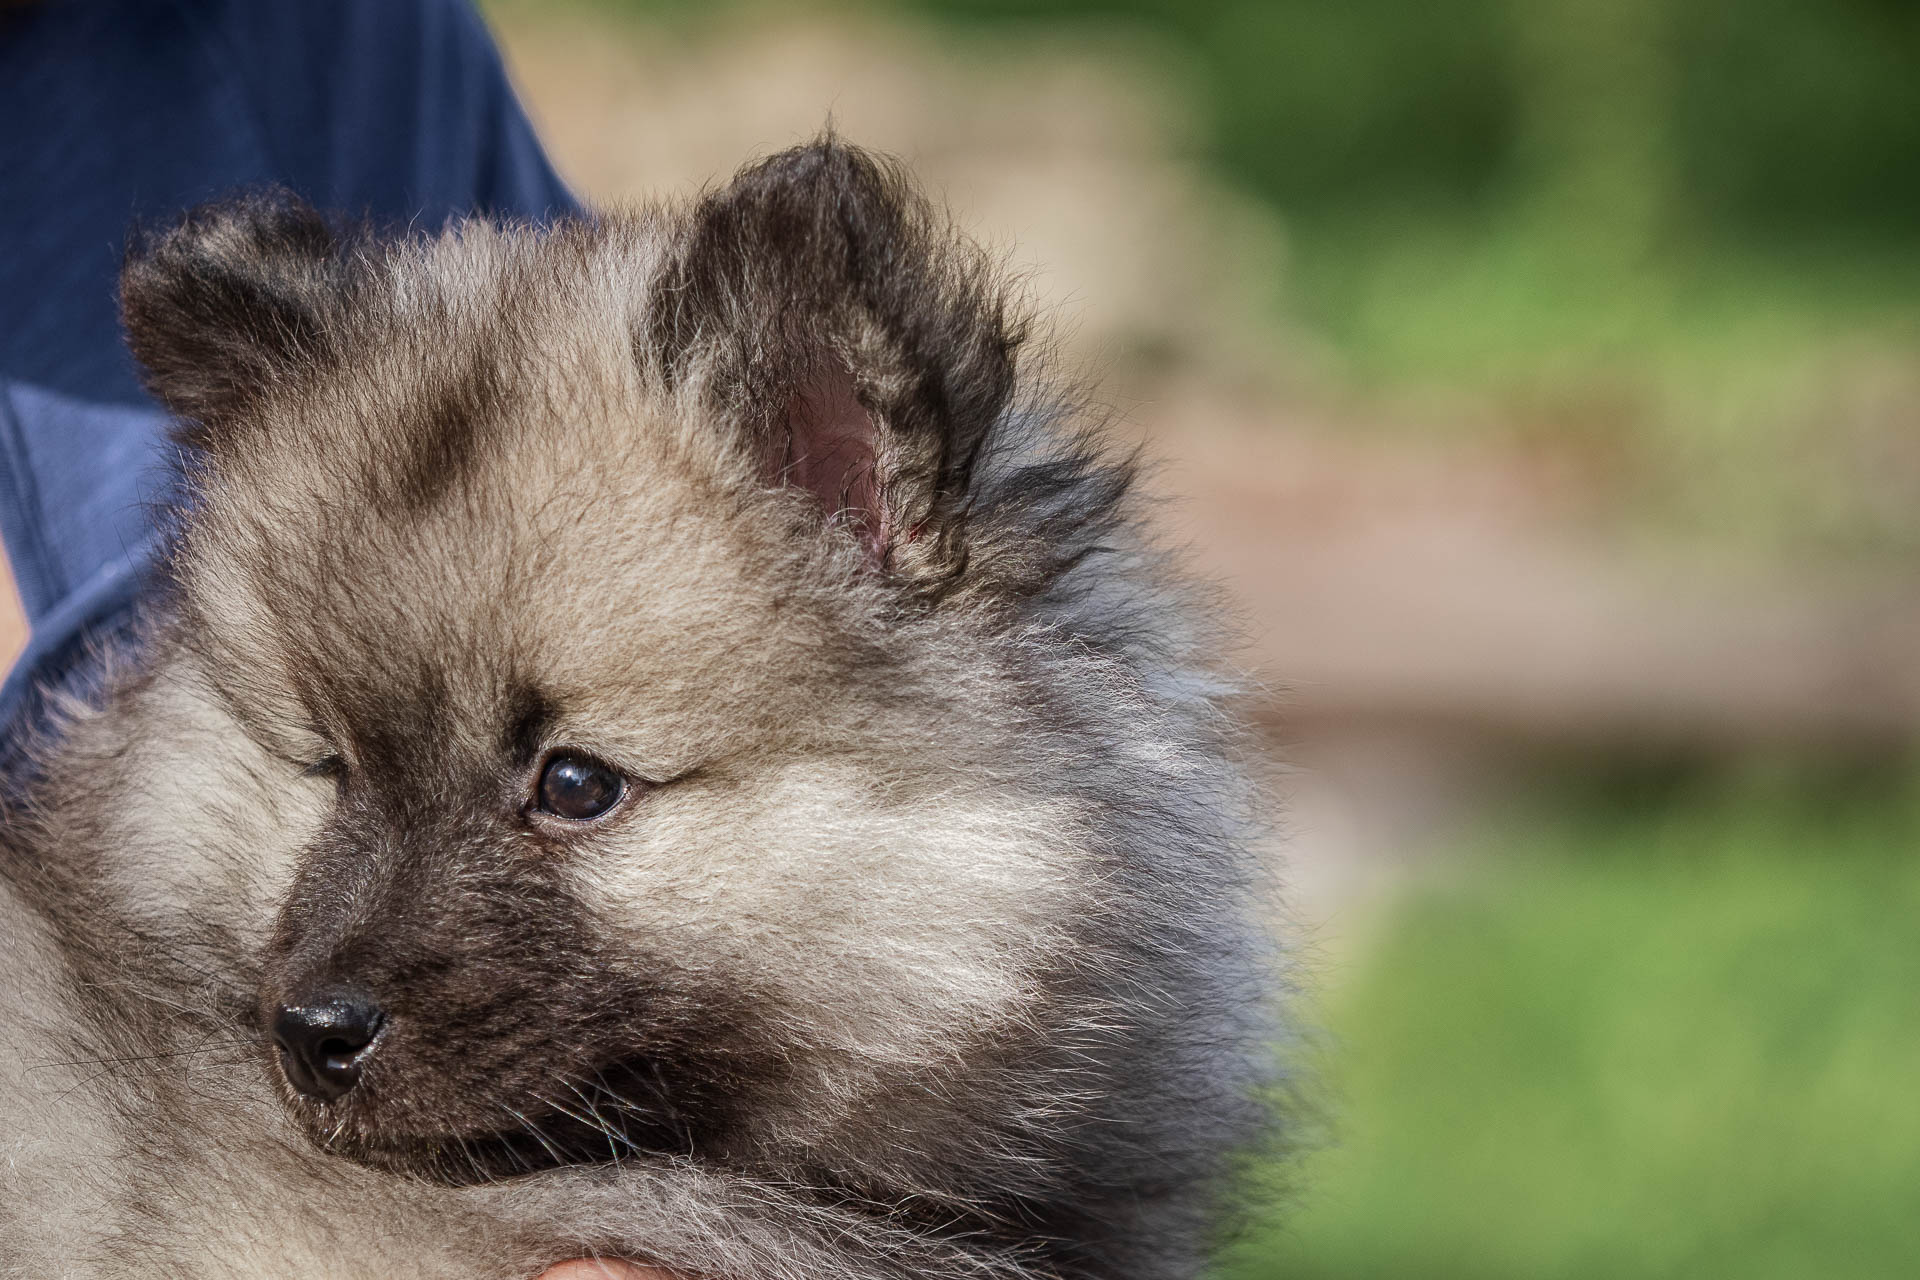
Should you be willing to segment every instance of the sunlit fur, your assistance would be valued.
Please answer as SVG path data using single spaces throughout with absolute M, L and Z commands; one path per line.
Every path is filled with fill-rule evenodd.
M 1268 1137 L 1275 975 L 1249 850 L 1256 815 L 1209 608 L 1141 531 L 1127 458 L 1111 456 L 1040 373 L 1022 307 L 990 260 L 951 233 L 892 168 L 831 139 L 767 160 L 695 205 L 531 227 L 462 223 L 435 235 L 382 239 L 271 193 L 208 209 L 134 244 L 123 283 L 131 345 L 179 422 L 191 486 L 139 646 L 110 663 L 100 697 L 69 708 L 6 820 L 0 892 L 0 1273 L 16 1276 L 524 1277 L 568 1255 L 623 1255 L 732 1280 L 1194 1276 L 1220 1219 L 1235 1158 Z M 390 1020 L 358 1088 L 331 1104 L 292 1091 L 264 1034 L 272 1009 L 330 981 L 370 991 Z M 571 827 L 530 810 L 541 762 L 561 747 L 606 762 L 634 780 L 613 814 Z

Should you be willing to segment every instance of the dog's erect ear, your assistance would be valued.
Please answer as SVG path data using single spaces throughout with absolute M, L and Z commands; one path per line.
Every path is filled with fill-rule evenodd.
M 852 530 L 875 564 L 930 586 L 953 579 L 964 566 L 967 505 L 974 464 L 1013 392 L 1015 354 L 1025 334 L 984 254 L 954 235 L 894 167 L 830 137 L 758 163 L 697 204 L 655 289 L 648 352 L 672 386 L 696 385 L 705 401 L 738 427 L 766 482 L 811 492 L 827 520 Z
M 132 352 L 144 367 L 148 389 L 179 419 L 182 438 L 201 447 L 217 449 L 224 437 L 264 395 L 301 378 L 306 370 L 335 357 L 332 320 L 349 286 L 348 247 L 317 211 L 289 191 L 269 191 L 195 209 L 169 230 L 134 234 L 121 270 L 121 310 Z

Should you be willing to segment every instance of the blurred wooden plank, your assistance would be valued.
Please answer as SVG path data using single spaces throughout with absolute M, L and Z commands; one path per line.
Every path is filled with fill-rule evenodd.
M 1847 579 L 1827 570 L 1701 562 L 1636 553 L 1555 514 L 1551 488 L 1492 457 L 1406 447 L 1341 445 L 1322 431 L 1290 432 L 1280 423 L 1226 425 L 1188 407 L 1152 434 L 1155 448 L 1172 458 L 1161 485 L 1178 496 L 1167 525 L 1238 599 L 1248 631 L 1247 662 L 1272 693 L 1270 715 L 1291 734 L 1306 735 L 1342 724 L 1445 728 L 1507 738 L 1728 748 L 1753 745 L 1906 746 L 1920 739 L 1920 577 Z

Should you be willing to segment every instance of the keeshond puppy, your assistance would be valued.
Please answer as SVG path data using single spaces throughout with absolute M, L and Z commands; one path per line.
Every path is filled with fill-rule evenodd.
M 830 138 L 759 163 L 690 206 L 524 227 L 474 221 L 397 239 L 343 228 L 286 194 L 244 197 L 135 240 L 122 276 L 125 326 L 154 393 L 177 418 L 188 482 L 143 638 L 41 748 L 6 816 L 1 894 L 0 1257 L 9 1276 L 525 1278 L 566 1256 L 632 1257 L 712 1280 L 1190 1278 L 1208 1250 L 1240 1154 L 1268 1134 L 1274 976 L 1251 843 L 1257 817 L 1210 608 L 1144 534 L 1131 474 L 1042 376 L 1015 286 L 883 162 Z

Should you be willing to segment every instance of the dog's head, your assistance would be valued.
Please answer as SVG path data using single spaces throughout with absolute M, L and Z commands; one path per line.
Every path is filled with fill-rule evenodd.
M 654 1150 L 791 1151 L 895 1107 L 889 1141 L 905 1143 L 972 1054 L 1020 1037 L 1088 904 L 1087 807 L 1034 763 L 1034 742 L 1071 731 L 1030 668 L 1037 640 L 1005 619 L 1073 547 L 1044 488 L 1025 493 L 1026 521 L 987 519 L 977 485 L 1017 407 L 1021 323 L 992 271 L 882 164 L 831 140 L 772 158 L 687 209 L 532 227 L 456 226 L 434 238 L 386 240 L 341 230 L 285 196 L 214 207 L 134 247 L 123 282 L 132 345 L 192 447 L 197 492 L 183 521 L 174 574 L 195 672 L 251 753 L 224 805 L 274 803 L 299 830 L 283 859 L 267 854 L 258 1017 L 289 1103 L 318 1139 L 355 1158 L 444 1179 L 490 1178 Z

